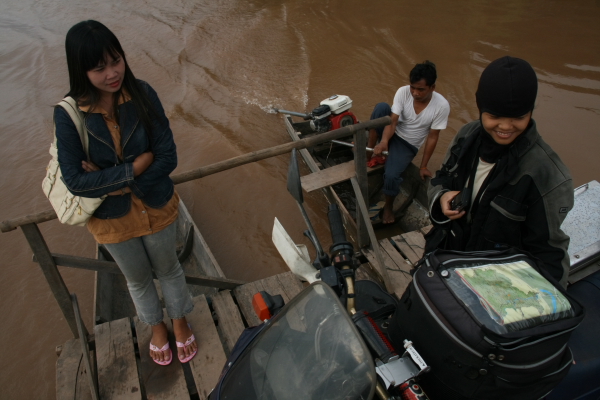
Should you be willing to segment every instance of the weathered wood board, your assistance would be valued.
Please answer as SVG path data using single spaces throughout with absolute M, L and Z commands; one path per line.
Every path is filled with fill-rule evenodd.
M 142 399 L 141 388 L 137 370 L 132 332 L 129 317 L 95 326 L 95 333 L 99 390 L 100 398 L 104 400 L 123 399 L 131 400 L 136 399 Z
M 170 319 L 165 314 L 164 321 L 169 331 L 169 342 L 172 353 L 173 359 L 170 365 L 164 366 L 156 364 L 151 357 L 149 351 L 149 347 L 152 335 L 152 331 L 151 327 L 140 321 L 138 317 L 134 317 L 135 326 L 137 337 L 140 361 L 140 380 L 148 400 L 155 400 L 181 398 L 185 398 L 189 396 L 181 364 L 177 358 L 177 353 Z
M 415 251 L 405 240 L 400 234 L 391 238 L 399 249 L 402 254 L 413 266 L 417 263 L 420 258 Z
M 355 168 L 355 164 L 354 159 L 345 163 L 336 165 L 301 177 L 301 183 L 302 187 L 306 192 L 310 192 L 319 189 L 347 180 L 356 175 Z M 383 167 L 379 165 L 373 168 L 367 167 L 367 174 Z
M 201 295 L 194 298 L 194 310 L 186 317 L 190 325 L 194 331 L 198 348 L 196 356 L 189 363 L 191 367 L 198 394 L 201 400 L 207 399 L 211 391 L 217 383 L 222 369 L 226 361 L 226 357 L 205 296 Z
M 56 363 L 56 399 L 63 399 L 91 400 L 92 398 L 86 370 L 83 360 L 82 349 L 79 339 L 71 339 L 62 346 L 62 351 Z
M 266 291 L 271 295 L 281 295 L 286 303 L 302 290 L 303 286 L 296 276 L 291 272 L 286 273 L 273 276 L 257 281 L 246 284 L 234 289 L 234 293 L 241 311 L 249 326 L 255 326 L 261 323 L 254 311 L 252 307 L 252 297 L 260 291 Z
M 240 335 L 243 331 L 245 327 L 239 310 L 232 298 L 230 290 L 224 290 L 212 296 L 212 304 L 217 316 L 219 333 L 223 339 L 224 349 L 226 354 L 229 355 Z

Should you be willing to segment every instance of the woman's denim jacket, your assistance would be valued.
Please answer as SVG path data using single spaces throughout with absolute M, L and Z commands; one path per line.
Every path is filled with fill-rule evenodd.
M 100 197 L 114 191 L 127 187 L 148 206 L 154 208 L 161 208 L 170 200 L 174 192 L 174 185 L 169 175 L 177 166 L 176 148 L 168 121 L 156 92 L 145 81 L 138 81 L 147 94 L 156 112 L 156 118 L 152 119 L 152 133 L 148 135 L 136 112 L 132 100 L 119 105 L 119 113 L 123 162 L 118 159 L 110 132 L 101 113 L 84 113 L 89 142 L 89 151 L 90 161 L 100 168 L 100 171 L 85 172 L 82 167 L 82 161 L 87 159 L 78 133 L 74 123 L 66 111 L 60 107 L 56 107 L 54 112 L 59 162 L 64 182 L 71 193 L 84 197 Z M 93 215 L 101 219 L 117 218 L 127 214 L 131 206 L 131 194 L 120 196 L 108 196 Z M 140 176 L 134 177 L 133 162 L 138 155 L 151 150 L 155 160 Z

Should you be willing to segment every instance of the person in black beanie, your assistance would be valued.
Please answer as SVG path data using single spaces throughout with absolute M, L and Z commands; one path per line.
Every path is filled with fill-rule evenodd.
M 532 118 L 538 86 L 535 72 L 529 63 L 522 59 L 506 56 L 489 63 L 481 75 L 476 95 L 480 118 L 462 127 L 450 145 L 441 168 L 430 182 L 428 193 L 430 215 L 434 228 L 427 236 L 426 250 L 441 248 L 465 251 L 489 250 L 513 246 L 529 252 L 544 262 L 549 273 L 565 288 L 570 264 L 567 250 L 570 239 L 559 227 L 573 206 L 574 198 L 571 174 L 558 156 L 542 139 Z

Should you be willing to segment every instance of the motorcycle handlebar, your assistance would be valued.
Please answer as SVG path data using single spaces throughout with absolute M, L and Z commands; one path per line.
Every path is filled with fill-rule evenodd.
M 341 214 L 337 205 L 335 204 L 330 204 L 329 207 L 328 216 L 333 246 L 341 243 L 346 242 L 346 237 L 342 220 Z

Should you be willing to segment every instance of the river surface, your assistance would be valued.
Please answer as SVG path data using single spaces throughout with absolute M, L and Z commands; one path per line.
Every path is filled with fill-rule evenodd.
M 176 173 L 290 141 L 279 115 L 272 113 L 271 107 L 308 112 L 331 94 L 346 94 L 354 101 L 353 110 L 361 120 L 368 119 L 372 107 L 379 101 L 391 102 L 397 88 L 408 83 L 408 73 L 414 64 L 429 58 L 438 65 L 437 89 L 451 104 L 449 126 L 443 133 L 430 166 L 437 167 L 449 141 L 462 125 L 478 117 L 474 96 L 480 73 L 489 62 L 506 54 L 524 58 L 534 66 L 541 83 L 534 117 L 543 136 L 571 170 L 576 186 L 600 177 L 600 1 L 507 0 L 502 2 L 431 0 L 420 1 L 384 0 L 373 2 L 331 0 L 277 1 L 195 0 L 159 1 L 155 0 L 101 1 L 2 0 L 0 4 L 0 221 L 49 209 L 40 186 L 49 157 L 48 149 L 52 136 L 52 108 L 69 89 L 63 41 L 70 26 L 84 19 L 96 19 L 106 24 L 120 39 L 134 74 L 154 86 L 170 119 L 178 149 L 179 163 Z M 289 156 L 281 156 L 177 186 L 180 193 L 227 277 L 251 281 L 286 270 L 270 240 L 273 218 L 277 217 L 299 243 L 304 226 L 296 205 L 286 191 L 286 170 Z M 55 347 L 70 338 L 70 332 L 21 232 L 0 234 L 0 312 L 3 322 L 0 331 L 0 399 L 51 399 L 55 397 Z M 94 257 L 94 242 L 84 228 L 61 226 L 56 220 L 39 225 L 52 252 Z M 69 289 L 79 297 L 86 324 L 91 327 L 94 273 L 60 268 Z M 321 194 L 306 195 L 308 212 L 327 247 L 328 228 L 324 222 L 326 203 Z

